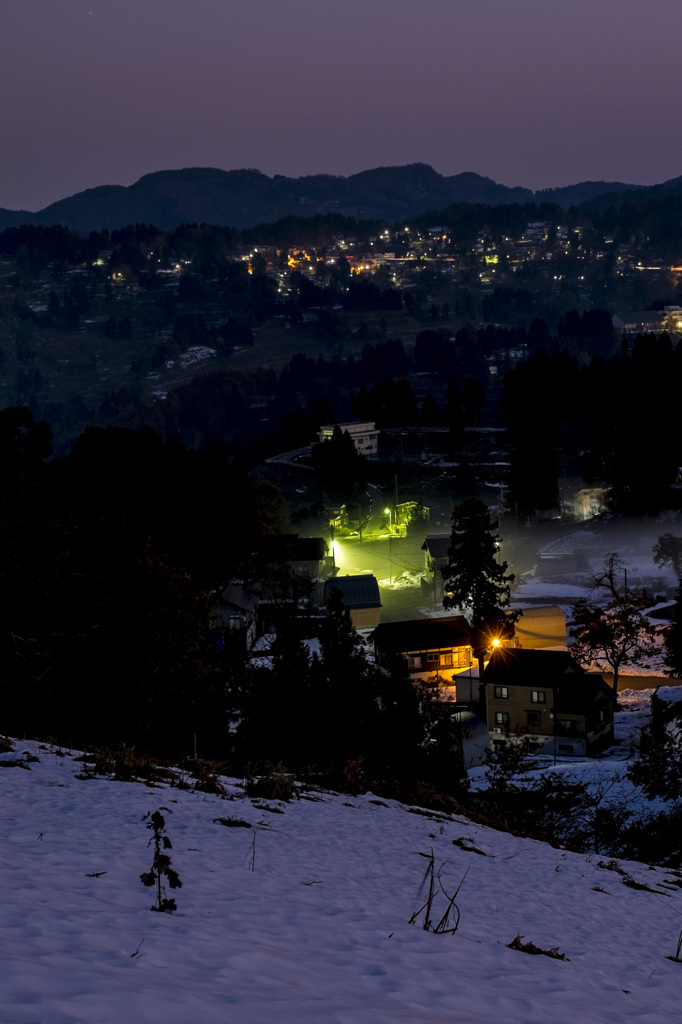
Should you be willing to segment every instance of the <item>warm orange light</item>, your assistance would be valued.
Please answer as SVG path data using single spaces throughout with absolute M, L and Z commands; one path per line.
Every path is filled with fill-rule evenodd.
M 500 639 L 498 638 L 494 638 L 492 644 L 493 647 L 496 648 L 500 646 Z

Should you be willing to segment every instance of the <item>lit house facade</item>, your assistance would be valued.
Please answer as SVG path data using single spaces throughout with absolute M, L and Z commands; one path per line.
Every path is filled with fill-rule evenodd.
M 437 682 L 446 699 L 455 700 L 455 681 L 458 675 L 471 669 L 473 662 L 470 627 L 463 615 L 450 617 L 380 624 L 370 636 L 374 646 L 375 659 L 378 666 L 389 672 L 404 670 L 414 682 Z

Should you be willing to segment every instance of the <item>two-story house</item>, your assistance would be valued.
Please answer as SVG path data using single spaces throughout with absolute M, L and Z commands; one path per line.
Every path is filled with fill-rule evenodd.
M 473 657 L 470 626 L 464 616 L 450 616 L 433 619 L 424 619 L 380 624 L 371 635 L 376 663 L 386 671 L 406 670 L 413 681 L 436 681 L 447 699 L 455 700 L 455 678 L 472 667 Z
M 562 755 L 592 756 L 614 743 L 614 697 L 611 689 L 604 681 L 601 675 L 586 673 L 567 651 L 508 649 L 500 649 L 494 651 L 483 673 L 481 682 L 486 720 L 494 746 L 500 746 L 518 737 L 529 736 L 538 744 L 538 752 Z

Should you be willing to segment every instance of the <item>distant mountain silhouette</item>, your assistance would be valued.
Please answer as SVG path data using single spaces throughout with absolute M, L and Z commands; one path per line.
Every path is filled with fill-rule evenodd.
M 643 200 L 641 199 L 659 200 L 669 197 L 682 195 L 682 177 L 677 177 L 660 184 L 648 187 L 618 186 L 611 184 L 607 190 L 596 193 L 590 198 L 582 202 L 583 207 L 586 211 L 595 212 L 600 212 L 612 206 L 619 207 L 623 204 Z
M 182 223 L 206 223 L 242 228 L 275 221 L 286 216 L 309 216 L 319 213 L 334 213 L 359 218 L 398 221 L 457 203 L 495 204 L 553 202 L 565 207 L 589 202 L 601 203 L 605 197 L 639 196 L 646 187 L 615 182 L 584 182 L 577 185 L 535 192 L 521 187 L 510 188 L 471 171 L 452 176 L 442 176 L 427 164 L 417 163 L 411 165 L 375 168 L 348 177 L 320 175 L 290 178 L 278 174 L 271 178 L 254 169 L 225 171 L 213 168 L 194 168 L 160 171 L 146 175 L 130 186 L 99 186 L 54 203 L 39 212 L 0 210 L 0 228 L 29 224 L 44 225 L 65 224 L 81 232 L 117 228 L 133 223 L 153 223 L 161 229 L 170 229 Z M 682 188 L 681 178 L 653 189 Z

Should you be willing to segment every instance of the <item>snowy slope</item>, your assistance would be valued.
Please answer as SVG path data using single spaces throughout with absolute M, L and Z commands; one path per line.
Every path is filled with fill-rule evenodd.
M 0 1018 L 4 1024 L 117 1024 L 124 1022 L 279 1024 L 374 1024 L 380 1022 L 470 1022 L 476 1024 L 574 1024 L 578 1022 L 679 1022 L 682 964 L 670 962 L 682 923 L 681 879 L 669 871 L 624 862 L 620 867 L 655 891 L 635 890 L 595 855 L 577 855 L 479 826 L 459 817 L 416 813 L 389 801 L 325 793 L 279 806 L 283 814 L 259 808 L 232 784 L 230 798 L 105 779 L 78 780 L 82 765 L 60 752 L 17 740 L 13 760 L 29 749 L 40 761 L 0 771 L 0 799 L 3 827 L 0 839 Z M 174 916 L 149 912 L 154 893 L 138 880 L 152 862 L 143 815 L 163 805 L 170 809 L 165 825 L 173 843 L 172 860 L 183 882 Z M 433 934 L 407 922 L 425 897 L 420 887 L 431 848 L 450 892 L 464 879 L 458 899 L 462 922 L 456 935 Z M 555 947 L 569 959 L 559 960 L 506 948 L 518 933 L 544 949 Z M 256 827 L 223 827 L 216 817 L 240 817 Z M 446 908 L 442 897 L 433 916 Z

